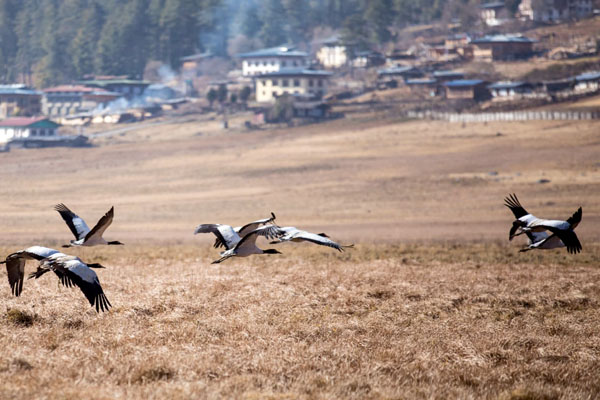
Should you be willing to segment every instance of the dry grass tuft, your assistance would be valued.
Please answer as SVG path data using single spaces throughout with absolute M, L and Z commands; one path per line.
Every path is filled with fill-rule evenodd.
M 28 327 L 32 325 L 36 319 L 36 316 L 24 311 L 17 309 L 9 309 L 6 314 L 7 321 L 14 325 Z
M 153 367 L 145 368 L 141 369 L 134 374 L 131 381 L 135 384 L 146 384 L 151 382 L 162 381 L 167 381 L 173 379 L 176 375 L 175 371 L 167 367 L 160 366 L 158 367 Z

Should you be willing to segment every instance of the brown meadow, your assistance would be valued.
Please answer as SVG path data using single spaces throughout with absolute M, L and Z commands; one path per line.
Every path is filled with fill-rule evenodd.
M 70 233 L 52 206 L 63 201 L 91 225 L 114 203 L 116 219 L 104 237 L 125 242 L 126 246 L 68 249 L 69 253 L 108 267 L 97 272 L 113 309 L 98 316 L 78 290 L 59 287 L 55 275 L 25 282 L 21 298 L 12 297 L 2 269 L 0 324 L 0 398 L 222 398 L 323 399 L 480 398 L 523 399 L 592 398 L 600 397 L 600 309 L 599 159 L 598 122 L 555 121 L 505 124 L 455 125 L 440 122 L 400 121 L 385 115 L 359 115 L 343 120 L 299 128 L 244 132 L 240 118 L 227 133 L 218 129 L 218 121 L 188 117 L 98 140 L 98 148 L 18 150 L 0 155 L 4 174 L 0 188 L 1 256 L 34 244 L 58 247 L 70 239 Z M 239 224 L 267 216 L 274 210 L 279 223 L 324 232 L 343 243 L 356 242 L 356 247 L 343 253 L 307 244 L 277 244 L 284 255 L 260 256 L 210 265 L 218 257 L 209 235 L 192 236 L 195 224 L 217 222 Z M 577 231 L 585 250 L 575 257 L 563 251 L 517 253 L 522 242 L 507 243 L 511 214 L 502 204 L 503 196 L 516 191 L 526 209 L 545 217 L 566 218 L 583 205 L 583 220 Z

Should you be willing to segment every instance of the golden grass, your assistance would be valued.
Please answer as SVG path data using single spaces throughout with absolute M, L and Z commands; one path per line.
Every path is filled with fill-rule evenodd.
M 0 354 L 0 398 L 271 398 L 275 399 L 344 398 L 501 398 L 506 399 L 593 398 L 600 394 L 597 373 L 600 358 L 599 309 L 600 290 L 599 245 L 591 245 L 578 257 L 558 251 L 517 254 L 517 247 L 500 244 L 469 244 L 360 245 L 342 254 L 318 246 L 282 244 L 283 255 L 231 260 L 219 265 L 209 265 L 216 252 L 206 246 L 127 246 L 116 249 L 79 249 L 82 259 L 101 262 L 108 268 L 98 272 L 113 309 L 97 316 L 78 290 L 59 287 L 54 275 L 27 281 L 21 298 L 12 298 L 6 284 L 0 295 L 7 310 L 0 314 L 0 345 L 6 350 Z M 31 326 L 8 323 L 14 310 L 34 317 Z
M 108 267 L 97 272 L 113 309 L 98 316 L 78 290 L 60 287 L 52 274 L 25 282 L 22 297 L 12 298 L 3 268 L 0 274 L 0 346 L 0 398 L 244 398 L 249 399 L 378 398 L 592 398 L 600 396 L 597 375 L 600 353 L 598 332 L 600 221 L 598 121 L 555 121 L 502 124 L 450 124 L 442 122 L 402 121 L 384 114 L 364 114 L 319 125 L 247 132 L 241 128 L 244 117 L 231 119 L 232 130 L 220 131 L 218 121 L 196 116 L 97 140 L 97 148 L 20 150 L 0 154 L 3 177 L 0 187 L 0 257 L 33 244 L 58 247 L 72 236 L 52 206 L 62 201 L 92 224 L 113 204 L 116 218 L 104 237 L 127 245 L 71 249 L 67 252 Z M 210 265 L 217 256 L 210 235 L 191 235 L 196 224 L 218 222 L 236 225 L 267 216 L 274 210 L 278 223 L 324 232 L 343 243 L 356 243 L 356 249 L 340 254 L 328 248 L 306 245 L 280 245 L 284 255 L 257 257 Z M 506 243 L 512 214 L 502 205 L 503 196 L 516 191 L 526 208 L 544 217 L 566 218 L 583 205 L 584 218 L 577 230 L 585 251 L 574 257 L 563 251 L 518 253 L 518 244 Z M 537 184 L 542 177 L 551 183 Z

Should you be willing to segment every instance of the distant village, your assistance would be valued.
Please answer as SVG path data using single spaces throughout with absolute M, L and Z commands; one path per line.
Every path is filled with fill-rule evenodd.
M 519 110 L 534 105 L 557 103 L 600 93 L 599 36 L 597 31 L 567 43 L 556 39 L 551 27 L 598 18 L 590 0 L 560 0 L 548 1 L 522 0 L 516 14 L 510 15 L 502 1 L 482 2 L 479 8 L 480 17 L 487 29 L 480 34 L 456 31 L 444 36 L 436 33 L 433 28 L 423 27 L 420 34 L 405 47 L 356 51 L 336 34 L 314 41 L 309 48 L 301 49 L 291 44 L 240 53 L 232 60 L 223 60 L 206 53 L 189 55 L 181 59 L 181 69 L 165 78 L 146 80 L 131 79 L 126 76 L 100 76 L 39 90 L 17 83 L 0 85 L 0 150 L 14 146 L 35 147 L 62 145 L 82 146 L 88 143 L 83 133 L 83 127 L 133 122 L 160 117 L 183 107 L 198 113 L 216 112 L 222 115 L 226 128 L 226 115 L 241 111 L 253 113 L 246 124 L 249 128 L 290 121 L 316 122 L 343 115 L 343 105 L 356 99 L 356 104 L 402 103 L 406 112 L 414 116 L 416 111 L 430 110 L 451 111 Z M 593 59 L 588 70 L 571 73 L 567 68 L 563 76 L 547 79 L 532 77 L 526 80 L 494 79 L 494 74 L 486 74 L 484 66 L 499 63 L 574 60 Z M 511 27 L 545 27 L 545 34 L 531 37 L 518 31 L 511 31 Z M 73 127 L 68 135 L 61 135 L 60 127 Z M 480 71 L 463 68 L 474 64 L 482 67 Z

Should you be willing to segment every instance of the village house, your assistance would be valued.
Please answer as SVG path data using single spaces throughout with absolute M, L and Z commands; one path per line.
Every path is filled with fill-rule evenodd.
M 574 77 L 575 83 L 574 90 L 577 92 L 586 92 L 586 93 L 599 91 L 600 87 L 600 71 L 590 72 L 581 74 Z
M 323 67 L 327 69 L 334 69 L 339 68 L 347 64 L 348 60 L 348 56 L 346 46 L 342 44 L 338 36 L 336 35 L 319 42 L 319 49 L 316 54 L 316 58 Z
M 41 105 L 42 93 L 32 89 L 22 84 L 10 84 L 8 85 L 0 85 L 0 118 L 5 118 L 13 116 L 36 116 L 41 114 Z
M 121 93 L 112 92 L 102 89 L 78 85 L 63 85 L 54 87 L 43 89 L 42 108 L 42 114 L 52 117 L 59 117 L 81 113 L 89 112 L 99 106 L 104 106 L 117 98 L 121 97 Z
M 440 71 L 434 71 L 432 75 L 433 75 L 434 80 L 435 79 L 439 82 L 443 82 L 447 81 L 454 80 L 464 79 L 464 73 L 456 71 L 446 70 L 442 70 Z
M 507 12 L 503 1 L 496 1 L 482 4 L 479 6 L 480 10 L 480 15 L 485 24 L 489 26 L 498 26 L 502 24 L 507 21 Z
M 522 0 L 519 6 L 519 15 L 522 20 L 530 20 L 538 22 L 557 22 L 572 19 L 584 18 L 592 15 L 593 11 L 593 0 Z
M 356 52 L 352 61 L 352 66 L 356 68 L 367 68 L 381 65 L 385 63 L 385 57 L 381 53 L 373 51 L 368 50 L 364 51 Z
M 103 89 L 110 92 L 115 92 L 121 94 L 125 99 L 130 100 L 137 97 L 142 96 L 145 90 L 152 82 L 122 78 L 106 78 L 98 77 L 93 80 L 88 80 L 77 82 L 81 85 Z
M 242 76 L 247 77 L 260 75 L 277 72 L 283 69 L 290 68 L 294 69 L 303 68 L 307 68 L 309 65 L 308 53 L 293 49 L 295 48 L 284 46 L 277 47 L 259 50 L 251 52 L 238 54 L 237 57 L 242 59 Z
M 469 99 L 478 101 L 481 100 L 486 100 L 489 96 L 489 92 L 486 87 L 487 83 L 483 80 L 471 79 L 472 80 L 464 79 L 456 80 L 445 82 L 444 85 L 447 99 Z
M 533 45 L 536 41 L 523 36 L 515 35 L 492 35 L 473 40 L 471 43 L 474 47 L 473 54 L 475 60 L 482 61 L 509 60 L 524 59 L 530 57 L 533 53 Z
M 406 86 L 410 88 L 411 92 L 432 97 L 437 95 L 438 93 L 439 82 L 435 79 L 431 78 L 423 78 L 419 79 L 407 79 L 405 82 Z
M 256 102 L 274 102 L 277 97 L 285 94 L 310 96 L 311 97 L 320 99 L 327 93 L 328 79 L 332 74 L 326 71 L 303 69 L 304 68 L 292 69 L 288 68 L 273 72 L 262 74 L 255 77 Z
M 14 117 L 0 121 L 0 143 L 6 143 L 15 140 L 31 138 L 42 138 L 55 137 L 57 134 L 57 129 L 59 125 L 45 117 Z
M 533 84 L 526 82 L 519 82 L 521 81 L 513 82 L 506 81 L 504 82 L 497 82 L 487 86 L 494 101 L 513 100 L 524 97 L 533 92 Z
M 410 66 L 397 66 L 383 69 L 377 71 L 378 76 L 378 80 L 382 82 L 389 81 L 395 81 L 398 79 L 402 79 L 402 81 L 406 81 L 408 79 L 414 79 L 423 77 L 424 73 L 420 69 Z

